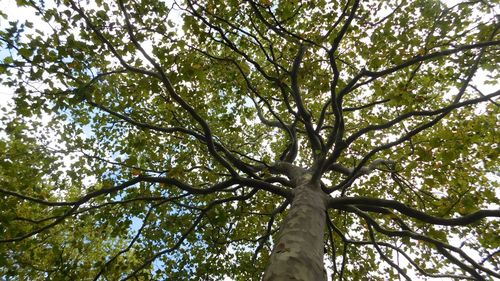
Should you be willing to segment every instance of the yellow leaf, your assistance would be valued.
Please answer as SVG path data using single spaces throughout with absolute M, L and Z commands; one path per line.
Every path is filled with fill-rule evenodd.
M 132 174 L 133 176 L 137 176 L 141 175 L 141 170 L 136 168 L 133 168 L 132 170 Z
M 260 0 L 261 5 L 268 7 L 272 6 L 272 0 Z

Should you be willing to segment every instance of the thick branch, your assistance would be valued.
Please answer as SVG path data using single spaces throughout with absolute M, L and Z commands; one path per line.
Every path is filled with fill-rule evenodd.
M 314 129 L 313 127 L 311 115 L 306 108 L 303 102 L 301 94 L 300 87 L 298 81 L 298 73 L 305 53 L 308 48 L 304 45 L 300 45 L 299 49 L 295 58 L 292 65 L 291 72 L 290 70 L 292 95 L 297 106 L 298 112 L 304 124 L 314 157 L 316 157 L 318 153 L 317 152 L 321 150 L 321 146 L 320 137 Z
M 363 205 L 383 207 L 394 209 L 405 215 L 427 223 L 438 225 L 455 226 L 465 226 L 488 217 L 500 217 L 500 209 L 496 210 L 482 210 L 463 216 L 455 218 L 442 218 L 433 216 L 421 211 L 412 208 L 398 201 L 392 200 L 382 199 L 367 197 L 358 197 L 348 197 L 328 198 L 328 208 L 347 210 L 348 211 L 351 205 Z

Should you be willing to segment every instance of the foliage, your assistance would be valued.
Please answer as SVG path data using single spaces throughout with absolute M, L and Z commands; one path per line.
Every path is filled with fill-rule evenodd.
M 411 276 L 482 280 L 500 278 L 498 170 L 500 128 L 498 91 L 482 92 L 499 78 L 499 7 L 496 1 L 469 1 L 448 6 L 436 0 L 318 1 L 143 1 L 139 0 L 95 1 L 58 0 L 53 3 L 31 0 L 17 0 L 17 5 L 33 8 L 41 25 L 28 21 L 11 21 L 0 12 L 0 82 L 15 90 L 13 107 L 2 109 L 0 140 L 0 273 L 8 280 L 120 280 L 221 280 L 228 276 L 236 280 L 259 280 L 270 256 L 273 239 L 293 199 L 294 175 L 281 167 L 287 163 L 306 169 L 330 196 L 325 240 L 329 267 L 333 280 L 388 279 Z M 487 74 L 484 83 L 478 83 L 477 73 Z

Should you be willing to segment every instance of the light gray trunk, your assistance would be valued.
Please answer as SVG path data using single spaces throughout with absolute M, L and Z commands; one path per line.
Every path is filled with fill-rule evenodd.
M 311 176 L 306 174 L 300 178 L 298 186 L 293 190 L 294 196 L 291 207 L 281 226 L 266 270 L 264 274 L 263 281 L 288 281 L 292 280 L 303 281 L 322 281 L 327 280 L 323 260 L 324 248 L 325 212 L 325 195 L 318 185 L 314 185 L 309 181 Z

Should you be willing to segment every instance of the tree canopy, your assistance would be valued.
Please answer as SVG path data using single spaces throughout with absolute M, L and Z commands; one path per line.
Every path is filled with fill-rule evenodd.
M 13 91 L 13 104 L 2 109 L 0 128 L 0 274 L 7 280 L 261 280 L 279 280 L 277 260 L 296 254 L 305 265 L 310 256 L 294 248 L 293 234 L 311 245 L 311 255 L 325 263 L 330 280 L 449 279 L 493 280 L 500 277 L 499 111 L 500 9 L 498 1 L 459 1 L 453 4 L 432 0 L 342 0 L 338 1 L 206 0 L 167 1 L 149 0 L 57 0 L 53 1 L 17 0 L 18 7 L 28 7 L 37 16 L 16 22 L 0 11 L 0 82 Z M 311 233 L 292 234 L 300 224 Z

